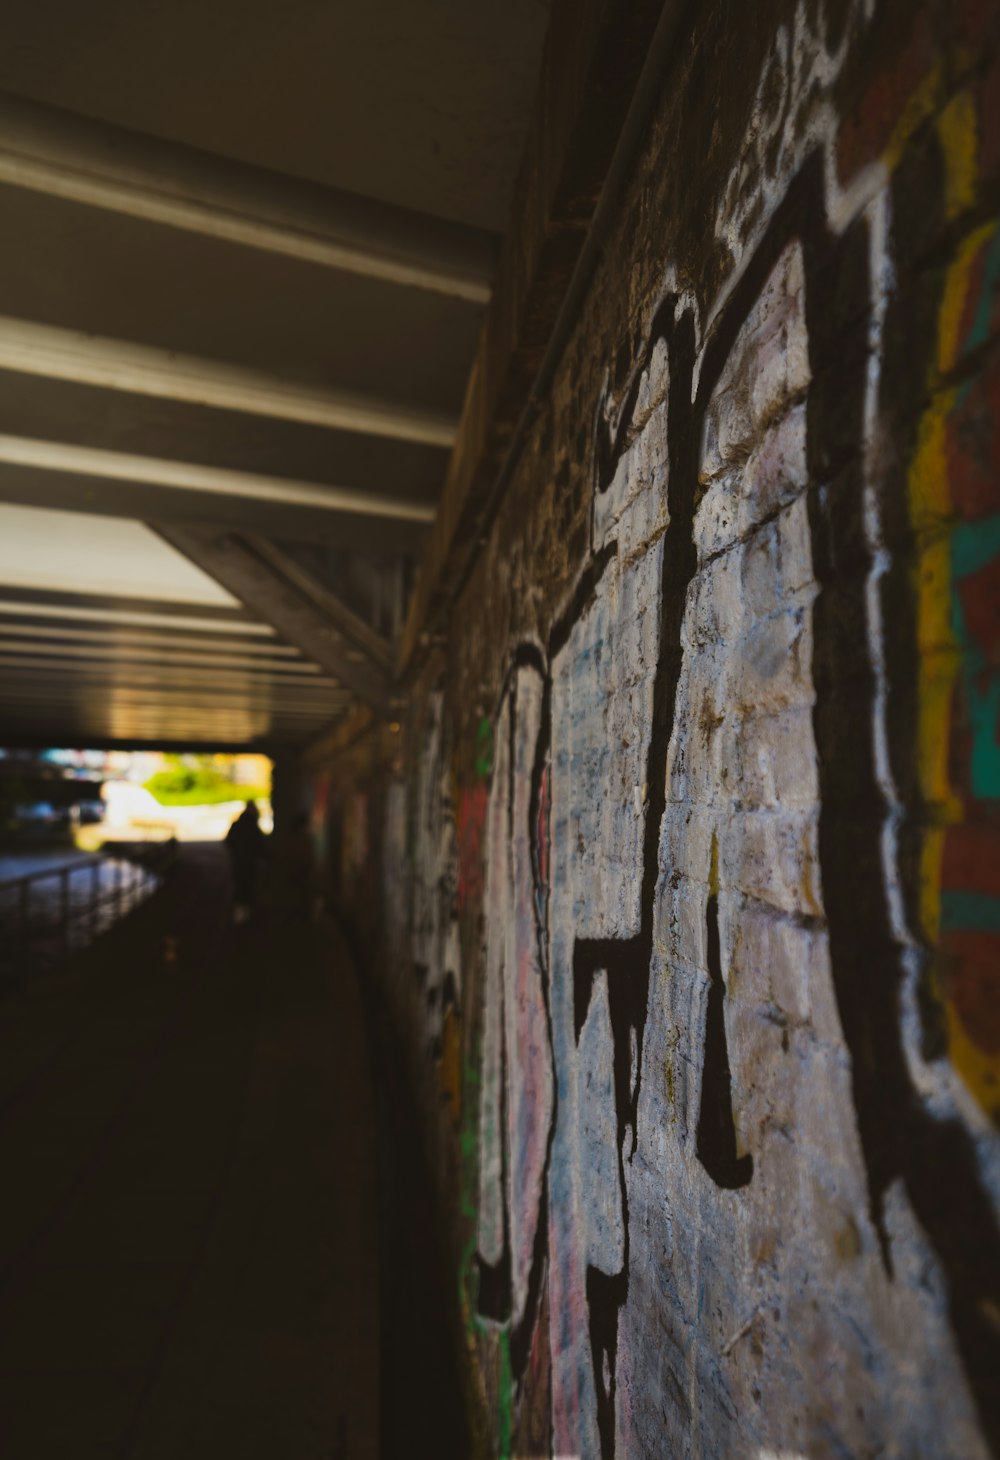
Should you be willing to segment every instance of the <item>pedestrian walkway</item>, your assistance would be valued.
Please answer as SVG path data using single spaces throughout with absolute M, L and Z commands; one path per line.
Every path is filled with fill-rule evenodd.
M 185 846 L 166 888 L 60 973 L 21 984 L 0 1001 L 0 1448 L 4 1460 L 91 1460 L 358 1460 L 378 1454 L 378 1315 L 372 1107 L 360 1002 L 350 963 L 331 928 L 230 927 L 225 853 L 218 846 Z

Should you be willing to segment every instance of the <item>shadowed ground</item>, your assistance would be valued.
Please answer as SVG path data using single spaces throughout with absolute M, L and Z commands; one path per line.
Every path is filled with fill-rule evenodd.
M 146 1460 L 351 1460 L 378 1453 L 378 1311 L 372 1115 L 364 1029 L 354 973 L 333 931 L 324 928 L 229 928 L 225 854 L 220 847 L 186 846 L 166 889 L 75 961 L 69 971 L 13 986 L 0 1000 L 0 1446 L 5 1460 L 119 1457 Z

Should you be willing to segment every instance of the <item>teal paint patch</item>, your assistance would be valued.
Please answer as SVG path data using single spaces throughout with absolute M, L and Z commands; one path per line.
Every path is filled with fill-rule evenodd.
M 965 522 L 958 524 L 951 535 L 950 554 L 952 577 L 957 581 L 980 571 L 991 563 L 1000 553 L 1000 513 L 978 522 Z
M 971 787 L 973 795 L 977 800 L 1000 800 L 1000 675 L 994 674 L 988 678 L 985 688 L 981 686 L 979 676 L 970 675 L 967 686 L 969 719 L 972 738 L 971 767 Z
M 965 891 L 944 890 L 941 896 L 941 926 L 943 932 L 973 931 L 978 932 L 1000 933 L 1000 898 L 988 894 Z
M 1000 282 L 1000 228 L 998 228 L 987 250 L 984 265 L 982 286 L 973 320 L 963 345 L 963 352 L 967 354 L 978 346 L 987 343 L 990 338 L 993 302 Z
M 952 533 L 951 548 L 952 593 L 951 604 L 951 622 L 953 634 L 962 654 L 961 677 L 971 742 L 970 765 L 970 792 L 977 801 L 1000 801 L 1000 673 L 990 667 L 987 647 L 979 643 L 969 631 L 961 597 L 955 590 L 957 584 L 991 567 L 1000 553 L 1000 514 L 980 523 L 962 523 Z
M 961 355 L 963 359 L 979 347 L 988 343 L 992 332 L 992 318 L 995 299 L 1000 282 L 1000 227 L 997 227 L 985 254 L 982 283 L 971 325 L 960 346 Z M 965 404 L 974 386 L 976 377 L 966 380 L 958 389 L 956 404 L 961 408 Z

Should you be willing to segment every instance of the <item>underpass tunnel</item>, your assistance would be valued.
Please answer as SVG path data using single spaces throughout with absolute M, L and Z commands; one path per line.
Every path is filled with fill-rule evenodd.
M 13 1460 L 72 1455 L 297 1457 L 469 1453 L 457 1333 L 432 1180 L 388 1018 L 364 964 L 332 919 L 333 874 L 315 801 L 315 757 L 359 726 L 399 726 L 398 651 L 440 497 L 489 300 L 539 76 L 548 6 L 522 2 L 502 16 L 446 5 L 277 9 L 224 3 L 101 7 L 9 8 L 0 71 L 0 997 L 2 1216 L 0 1220 L 0 1449 Z M 157 776 L 230 777 L 245 757 L 255 757 L 260 847 L 252 901 L 241 868 L 239 800 L 164 807 L 145 789 Z
M 1000 10 L 996 0 L 514 0 L 478 6 L 456 1 L 6 0 L 0 52 L 0 1460 L 641 1460 L 991 1460 L 1000 1446 Z

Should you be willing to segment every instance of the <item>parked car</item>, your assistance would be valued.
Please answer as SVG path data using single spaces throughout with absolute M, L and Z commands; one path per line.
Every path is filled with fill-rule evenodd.
M 65 811 L 57 810 L 51 803 L 43 801 L 25 803 L 15 807 L 14 816 L 17 823 L 24 826 L 39 827 L 56 826 L 66 819 Z

